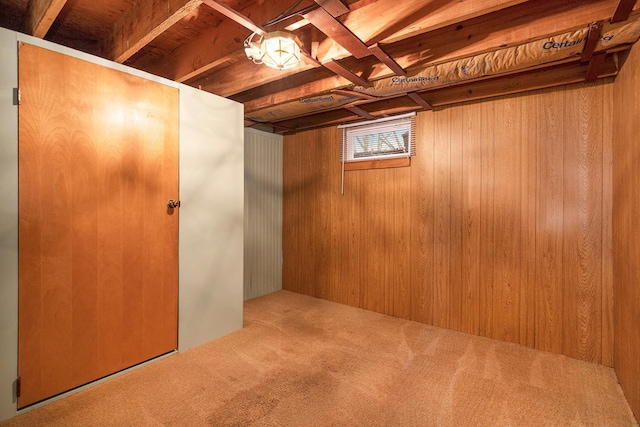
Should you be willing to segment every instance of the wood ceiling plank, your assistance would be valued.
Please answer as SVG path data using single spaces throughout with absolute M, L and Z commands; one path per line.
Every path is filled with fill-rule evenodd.
M 67 1 L 68 0 L 30 0 L 28 7 L 25 28 L 27 33 L 36 37 L 43 38 L 47 33 Z
M 188 15 L 202 4 L 202 0 L 146 0 L 139 2 L 115 24 L 113 33 L 109 37 L 108 46 L 104 48 L 109 58 L 118 63 L 124 62 L 181 19 Z
M 331 39 L 347 50 L 350 54 L 359 59 L 371 55 L 366 45 L 346 27 L 332 16 L 327 11 L 320 7 L 306 13 L 302 16 L 319 29 Z
M 314 0 L 318 4 L 330 14 L 334 17 L 338 17 L 345 14 L 349 12 L 349 8 L 340 0 Z

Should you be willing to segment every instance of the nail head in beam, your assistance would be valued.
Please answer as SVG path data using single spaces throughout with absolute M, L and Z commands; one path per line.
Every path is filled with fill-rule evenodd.
M 324 8 L 320 7 L 303 14 L 304 18 L 326 35 L 351 53 L 355 58 L 360 59 L 370 55 L 370 52 L 365 44 L 347 28 L 344 24 L 333 17 Z
M 590 61 L 593 54 L 596 46 L 600 37 L 603 26 L 602 20 L 597 22 L 593 22 L 590 26 L 589 31 L 583 52 L 581 58 L 581 62 L 586 62 Z
M 250 19 L 231 8 L 215 0 L 203 0 L 203 3 L 230 19 L 253 32 L 259 35 L 264 35 L 265 31 L 259 26 L 253 23 Z
M 407 76 L 406 71 L 378 45 L 378 43 L 369 46 L 369 49 L 376 57 L 379 60 L 395 73 L 396 75 L 401 76 Z
M 359 86 L 369 87 L 369 82 L 368 82 L 344 67 L 335 60 L 331 60 L 321 64 L 326 68 L 330 70 L 336 74 L 346 79 Z
M 353 113 L 363 118 L 370 119 L 375 119 L 375 116 L 374 116 L 362 109 L 356 106 L 345 106 L 344 108 Z
M 424 100 L 421 96 L 414 92 L 407 93 L 407 95 L 410 99 L 411 99 L 417 104 L 428 110 L 432 110 L 433 108 L 428 102 Z
M 330 14 L 334 17 L 338 17 L 349 12 L 349 8 L 343 3 L 339 0 L 314 0 L 318 4 Z
M 618 4 L 614 13 L 609 23 L 615 23 L 619 22 L 626 21 L 631 13 L 637 1 L 638 0 L 619 0 Z
M 595 82 L 597 79 L 602 65 L 606 56 L 606 52 L 602 52 L 593 55 L 590 61 L 587 71 L 586 75 L 585 82 L 590 83 Z

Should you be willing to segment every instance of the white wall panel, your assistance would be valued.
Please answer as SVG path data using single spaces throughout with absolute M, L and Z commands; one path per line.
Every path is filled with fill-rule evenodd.
M 261 296 L 282 289 L 282 176 L 283 136 L 246 128 L 245 133 L 245 205 L 244 296 L 245 300 Z
M 179 266 L 179 350 L 181 351 L 206 342 L 242 327 L 243 293 L 243 259 L 244 151 L 243 108 L 241 104 L 186 86 L 180 85 L 180 207 Z
M 13 101 L 13 88 L 17 88 L 17 44 L 16 33 L 0 28 L 0 421 L 14 416 L 16 412 L 16 402 L 14 394 L 14 382 L 17 376 L 18 312 L 18 113 Z

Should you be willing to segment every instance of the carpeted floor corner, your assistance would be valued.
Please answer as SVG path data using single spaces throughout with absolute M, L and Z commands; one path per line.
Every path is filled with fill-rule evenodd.
M 199 347 L 173 355 L 27 412 L 0 424 L 4 427 L 23 426 L 537 426 L 638 426 L 611 369 L 515 345 L 481 338 L 349 307 L 285 291 L 245 302 L 245 328 Z

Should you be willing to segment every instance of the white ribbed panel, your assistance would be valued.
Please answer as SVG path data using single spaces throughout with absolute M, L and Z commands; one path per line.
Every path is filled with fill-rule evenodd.
M 245 235 L 244 254 L 244 300 L 261 296 L 282 289 L 282 179 L 283 157 L 283 136 L 246 128 L 245 133 L 245 199 L 244 230 Z

